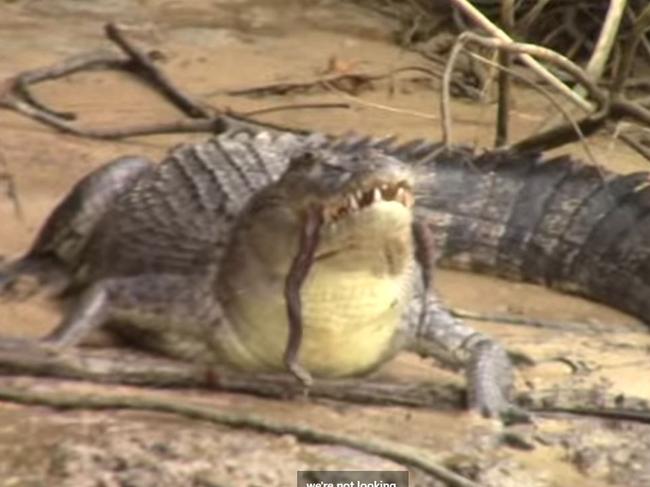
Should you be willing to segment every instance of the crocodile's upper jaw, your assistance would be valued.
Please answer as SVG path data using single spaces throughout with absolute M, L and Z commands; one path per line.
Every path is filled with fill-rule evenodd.
M 366 186 L 347 185 L 345 190 L 329 198 L 321 198 L 322 224 L 313 263 L 300 293 L 304 331 L 299 362 L 314 376 L 341 376 L 363 373 L 381 363 L 390 353 L 403 310 L 409 295 L 415 269 L 412 235 L 412 199 L 410 181 L 398 170 L 372 181 Z M 229 323 L 219 334 L 220 352 L 226 362 L 239 368 L 264 371 L 284 370 L 283 358 L 289 329 L 284 291 L 285 282 L 292 260 L 297 252 L 304 214 L 292 203 L 260 207 L 237 231 L 220 276 L 220 292 Z M 314 199 L 306 199 L 313 208 Z

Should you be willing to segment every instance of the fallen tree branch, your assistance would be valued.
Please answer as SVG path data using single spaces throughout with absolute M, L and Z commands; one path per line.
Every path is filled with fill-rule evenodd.
M 243 374 L 221 369 L 207 369 L 194 364 L 167 359 L 132 350 L 76 348 L 60 352 L 52 352 L 31 342 L 3 338 L 0 342 L 0 375 L 24 375 L 152 387 L 201 387 L 230 392 L 247 393 L 266 397 L 283 398 L 300 394 L 302 390 L 293 377 L 284 374 L 272 375 L 257 375 Z M 453 385 L 427 384 L 407 385 L 366 378 L 362 380 L 317 380 L 310 389 L 311 396 L 358 403 L 435 408 L 447 407 L 458 408 L 463 406 L 463 391 Z
M 246 429 L 276 435 L 292 435 L 297 439 L 306 443 L 339 445 L 384 458 L 406 466 L 417 468 L 452 487 L 480 487 L 479 485 L 445 467 L 435 459 L 433 455 L 421 449 L 386 440 L 366 439 L 346 434 L 318 430 L 306 425 L 291 423 L 283 423 L 254 415 L 223 412 L 215 409 L 182 403 L 174 399 L 140 397 L 136 395 L 93 395 L 74 393 L 67 391 L 60 393 L 46 393 L 29 391 L 25 389 L 2 387 L 0 391 L 0 400 L 29 405 L 45 406 L 62 410 L 78 409 L 91 410 L 106 410 L 121 409 L 157 412 L 171 414 L 191 420 L 197 420 L 238 429 Z
M 23 72 L 4 81 L 0 87 L 0 107 L 8 108 L 61 132 L 88 138 L 101 139 L 118 139 L 134 136 L 174 133 L 194 133 L 199 132 L 220 133 L 230 128 L 243 128 L 277 130 L 301 132 L 290 128 L 252 120 L 245 115 L 232 112 L 220 113 L 216 110 L 209 109 L 195 102 L 169 79 L 154 63 L 149 55 L 129 42 L 115 25 L 109 24 L 106 28 L 106 35 L 121 48 L 129 57 L 110 52 L 96 52 L 75 56 L 52 65 Z M 29 89 L 31 85 L 45 81 L 58 79 L 77 72 L 95 69 L 118 69 L 145 79 L 147 83 L 162 94 L 190 118 L 149 124 L 138 124 L 113 128 L 86 128 L 72 122 L 77 118 L 75 114 L 58 112 L 36 99 Z M 292 108 L 285 106 L 266 109 L 262 112 Z M 342 103 L 335 106 L 341 109 Z

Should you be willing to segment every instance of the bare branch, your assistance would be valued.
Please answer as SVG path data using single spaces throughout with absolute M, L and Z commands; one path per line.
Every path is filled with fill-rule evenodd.
M 495 138 L 495 147 L 500 147 L 506 145 L 508 141 L 508 120 L 510 109 L 510 79 L 508 69 L 511 64 L 511 57 L 509 53 L 504 50 L 499 50 L 499 64 L 506 69 L 499 70 L 498 79 L 498 93 L 497 124 Z M 501 22 L 509 35 L 514 29 L 515 23 L 515 15 L 514 0 L 503 0 L 501 7 Z
M 575 104 L 587 112 L 592 111 L 592 105 L 575 93 L 542 65 L 532 57 L 531 52 L 527 49 L 513 49 L 521 60 L 542 78 L 557 89 Z M 475 7 L 468 0 L 451 0 L 456 6 L 464 12 L 481 27 L 485 29 L 489 34 L 497 38 L 502 44 L 509 45 L 515 44 L 513 40 L 504 32 L 496 26 L 488 19 Z M 557 55 L 553 51 L 545 50 Z M 541 49 L 539 46 L 532 46 Z
M 586 74 L 592 81 L 597 82 L 601 77 L 617 37 L 619 26 L 627 4 L 627 0 L 611 0 L 609 8 L 598 39 L 591 58 L 588 63 L 585 69 Z
M 498 39 L 483 37 L 471 32 L 465 32 L 459 36 L 452 50 L 445 68 L 441 97 L 440 101 L 441 105 L 443 141 L 448 148 L 451 144 L 451 118 L 449 104 L 449 81 L 458 54 L 466 43 L 473 42 L 489 47 L 502 49 L 512 52 L 527 52 L 533 54 L 559 66 L 585 86 L 590 95 L 600 106 L 605 108 L 600 110 L 599 115 L 604 109 L 607 116 L 608 100 L 607 94 L 594 83 L 589 80 L 584 71 L 569 60 L 553 51 L 536 45 L 512 43 L 505 43 Z M 563 108 L 553 100 L 554 105 L 572 122 L 572 128 L 577 130 L 578 134 L 584 127 L 575 124 Z M 585 149 L 593 160 L 593 156 L 588 148 Z M 564 135 L 571 138 L 571 132 Z M 531 84 L 534 88 L 536 85 Z

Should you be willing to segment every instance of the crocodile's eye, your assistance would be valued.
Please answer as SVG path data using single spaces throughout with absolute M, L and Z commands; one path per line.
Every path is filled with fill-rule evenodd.
M 292 158 L 291 159 L 289 164 L 290 168 L 295 169 L 299 169 L 308 170 L 312 168 L 317 162 L 317 158 L 313 151 L 306 151 Z
M 322 165 L 325 169 L 333 171 L 339 173 L 346 172 L 349 170 L 345 167 L 341 166 L 341 165 L 328 162 L 322 162 Z

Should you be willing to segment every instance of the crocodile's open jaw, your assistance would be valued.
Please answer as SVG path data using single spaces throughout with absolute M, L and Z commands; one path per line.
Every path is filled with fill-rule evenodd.
M 373 186 L 371 185 L 350 191 L 338 199 L 327 203 L 322 207 L 323 221 L 327 224 L 334 224 L 341 219 L 365 210 L 378 203 L 394 201 L 410 209 L 413 205 L 414 200 L 411 185 L 406 181 L 402 180 L 397 182 L 384 182 Z
M 284 368 L 283 355 L 286 347 L 289 324 L 287 317 L 286 282 L 298 260 L 305 280 L 298 285 L 302 308 L 300 312 L 305 331 L 299 359 L 313 375 L 337 376 L 361 373 L 376 365 L 387 355 L 413 275 L 412 210 L 413 200 L 411 174 L 408 168 L 398 161 L 378 154 L 378 163 L 371 158 L 366 171 L 346 172 L 338 168 L 319 177 L 324 180 L 329 176 L 337 180 L 321 186 L 315 184 L 316 177 L 293 177 L 291 173 L 251 204 L 248 220 L 238 229 L 223 270 L 222 290 L 230 320 L 236 328 L 241 353 L 231 353 L 230 361 L 251 369 Z M 325 164 L 319 170 L 326 173 L 330 167 Z
M 414 200 L 410 182 L 403 180 L 389 182 L 375 181 L 370 184 L 349 191 L 338 198 L 325 202 L 319 209 L 321 217 L 320 241 L 315 253 L 315 260 L 320 260 L 331 257 L 337 253 L 352 248 L 359 248 L 363 245 L 369 247 L 375 244 L 379 246 L 384 238 L 383 232 L 391 232 L 400 233 L 400 229 L 384 223 L 381 218 L 387 218 L 390 213 L 397 221 L 403 218 L 410 220 L 410 213 Z M 392 258 L 386 254 L 387 259 Z

